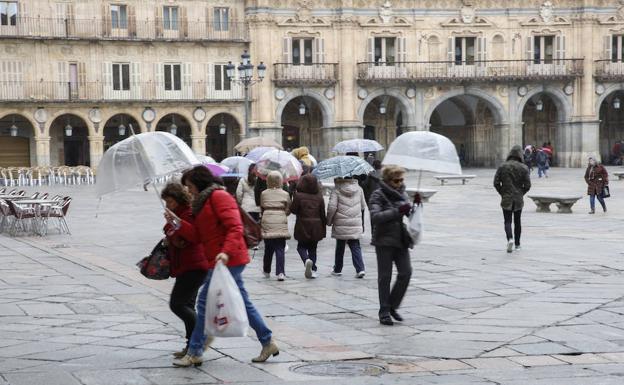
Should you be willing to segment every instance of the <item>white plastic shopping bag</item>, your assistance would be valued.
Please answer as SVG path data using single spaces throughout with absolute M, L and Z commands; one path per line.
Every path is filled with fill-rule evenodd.
M 219 261 L 215 266 L 207 293 L 206 304 L 205 331 L 206 335 L 220 337 L 243 337 L 247 335 L 247 331 L 249 324 L 244 302 L 239 289 L 234 279 L 228 269 Z
M 408 225 L 407 224 L 408 231 L 411 237 L 414 244 L 418 244 L 422 238 L 423 228 L 423 206 L 424 205 L 420 204 L 415 205 L 409 218 Z

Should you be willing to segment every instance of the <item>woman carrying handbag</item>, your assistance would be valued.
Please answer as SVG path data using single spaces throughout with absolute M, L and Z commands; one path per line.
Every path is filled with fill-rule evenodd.
M 605 194 L 605 189 L 608 193 L 608 173 L 605 167 L 593 157 L 589 157 L 587 167 L 584 178 L 588 186 L 587 194 L 590 196 L 590 210 L 589 214 L 595 214 L 595 199 L 597 198 L 603 209 L 603 212 L 607 213 L 607 210 L 604 198 L 610 196 L 609 194 Z

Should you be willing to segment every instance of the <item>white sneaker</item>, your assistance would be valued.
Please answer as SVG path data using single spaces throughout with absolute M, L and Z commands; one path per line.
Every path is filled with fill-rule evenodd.
M 513 251 L 514 243 L 513 239 L 509 239 L 511 240 L 508 240 L 507 247 L 507 252 L 510 253 Z
M 281 273 L 277 276 L 277 280 L 280 281 L 284 281 L 285 279 L 285 275 L 282 273 Z
M 521 246 L 520 245 L 516 245 L 515 248 L 516 251 L 521 250 Z
M 264 278 L 268 278 L 266 279 L 270 278 L 270 272 L 268 273 L 263 271 Z
M 361 271 L 357 273 L 356 273 L 355 277 L 358 278 L 363 278 L 365 276 L 366 272 L 365 271 Z
M 311 259 L 307 259 L 305 262 L 305 272 L 304 274 L 305 278 L 309 279 L 312 278 L 312 272 L 313 262 Z
M 317 272 L 313 271 L 312 270 L 311 277 L 309 278 L 316 279 L 318 276 Z
M 341 276 L 342 274 L 341 272 L 337 272 L 332 270 L 331 275 L 336 276 Z
M 288 244 L 286 244 L 285 247 L 284 251 L 285 253 L 288 252 L 289 248 Z

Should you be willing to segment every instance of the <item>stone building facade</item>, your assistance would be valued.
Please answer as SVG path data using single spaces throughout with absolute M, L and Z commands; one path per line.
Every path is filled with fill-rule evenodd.
M 68 1 L 30 0 L 0 2 L 0 118 L 0 143 L 21 142 L 12 157 L 31 164 L 97 163 L 106 147 L 120 139 L 119 126 L 133 123 L 134 131 L 169 130 L 173 124 L 195 151 L 220 157 L 231 155 L 234 142 L 247 135 L 270 135 L 289 149 L 307 144 L 316 158 L 328 157 L 335 142 L 350 138 L 372 138 L 386 146 L 398 135 L 409 130 L 429 130 L 447 135 L 465 155 L 468 166 L 493 166 L 500 162 L 513 144 L 534 145 L 551 142 L 555 149 L 555 165 L 580 167 L 590 153 L 609 161 L 613 145 L 624 137 L 624 0 L 266 0 Z M 252 87 L 249 132 L 245 131 L 242 89 L 226 81 L 223 64 L 238 61 L 242 50 L 249 49 L 254 63 L 264 62 L 268 67 L 266 80 Z M 10 137 L 12 126 L 19 126 L 18 136 Z M 72 137 L 64 134 L 67 125 L 73 127 Z M 225 136 L 218 132 L 222 122 L 227 128 Z

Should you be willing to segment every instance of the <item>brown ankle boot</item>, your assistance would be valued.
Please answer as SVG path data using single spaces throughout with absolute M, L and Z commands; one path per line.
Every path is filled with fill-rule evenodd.
M 270 356 L 275 356 L 279 355 L 279 348 L 272 339 L 271 340 L 268 344 L 263 346 L 259 356 L 252 359 L 252 362 L 257 363 L 261 362 L 265 362 Z

